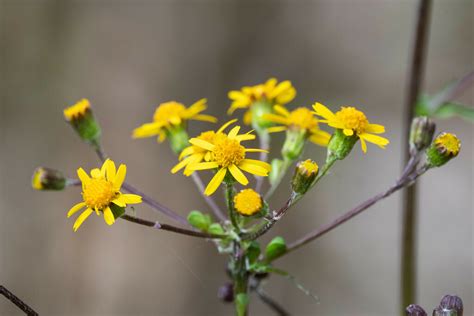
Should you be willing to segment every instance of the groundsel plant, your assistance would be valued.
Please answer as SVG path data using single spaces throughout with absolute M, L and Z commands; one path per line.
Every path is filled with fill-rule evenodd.
M 296 90 L 290 81 L 279 82 L 272 78 L 262 84 L 247 86 L 229 93 L 230 102 L 229 115 L 238 109 L 246 109 L 244 123 L 253 129 L 242 127 L 236 119 L 228 118 L 223 125 L 214 125 L 197 135 L 189 136 L 187 127 L 194 120 L 216 123 L 217 118 L 203 113 L 207 108 L 207 99 L 201 99 L 189 107 L 174 101 L 162 103 L 156 109 L 151 123 L 146 123 L 138 127 L 131 133 L 134 138 L 157 137 L 158 142 L 167 141 L 176 156 L 176 164 L 170 167 L 170 173 L 191 178 L 207 203 L 208 209 L 190 211 L 186 218 L 126 182 L 127 166 L 118 162 L 119 157 L 107 156 L 101 142 L 101 131 L 89 101 L 84 99 L 64 110 L 64 117 L 77 133 L 98 155 L 101 162 L 87 173 L 81 166 L 76 170 L 77 177 L 66 178 L 59 170 L 41 167 L 35 170 L 32 181 L 33 188 L 39 190 L 62 190 L 66 188 L 80 187 L 82 191 L 73 207 L 64 214 L 74 218 L 73 231 L 80 233 L 92 213 L 102 217 L 107 225 L 112 225 L 119 219 L 160 230 L 186 235 L 212 242 L 220 255 L 228 258 L 227 273 L 230 280 L 217 291 L 222 300 L 234 303 L 236 315 L 248 315 L 251 291 L 278 314 L 287 314 L 280 302 L 273 301 L 263 289 L 262 281 L 273 274 L 284 276 L 311 298 L 318 299 L 288 272 L 278 268 L 275 261 L 325 234 L 397 191 L 412 184 L 419 177 L 432 168 L 440 167 L 459 154 L 461 141 L 453 134 L 444 131 L 434 138 L 435 126 L 431 119 L 419 116 L 413 120 L 409 145 L 411 158 L 397 180 L 385 190 L 363 202 L 324 225 L 288 244 L 282 236 L 276 236 L 265 246 L 258 239 L 270 231 L 293 207 L 319 183 L 338 162 L 349 158 L 351 152 L 360 155 L 370 154 L 369 143 L 384 149 L 390 142 L 383 135 L 386 127 L 375 123 L 360 109 L 353 106 L 331 107 L 316 101 L 311 105 L 289 109 L 288 104 L 295 98 Z M 271 205 L 269 199 L 288 171 L 293 171 L 287 201 L 282 205 Z M 132 207 L 143 204 L 167 216 L 170 224 L 138 218 Z M 313 143 L 326 152 L 326 160 L 318 163 L 303 153 L 307 143 Z M 270 134 L 285 131 L 286 137 L 282 146 L 269 146 Z M 227 210 L 222 209 L 217 201 L 221 189 Z M 248 147 L 247 142 L 256 139 L 260 142 L 257 148 Z M 210 180 L 206 185 L 200 178 L 203 173 L 210 174 Z M 267 162 L 267 155 L 270 150 L 279 157 Z M 268 179 L 268 190 L 263 191 L 263 179 Z M 362 151 L 354 150 L 358 142 Z

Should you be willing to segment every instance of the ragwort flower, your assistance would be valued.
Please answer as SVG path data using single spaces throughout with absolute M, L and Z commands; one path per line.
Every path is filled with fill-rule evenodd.
M 320 103 L 315 103 L 313 106 L 316 115 L 323 117 L 325 119 L 318 122 L 326 123 L 330 126 L 343 131 L 344 136 L 351 136 L 355 135 L 360 139 L 363 152 L 365 153 L 367 149 L 366 141 L 373 143 L 382 148 L 389 144 L 389 140 L 380 136 L 373 134 L 380 134 L 385 132 L 385 127 L 378 124 L 370 124 L 364 113 L 353 107 L 342 107 L 338 112 L 334 113 L 326 107 Z
M 190 170 L 202 170 L 213 169 L 217 171 L 207 186 L 204 193 L 209 196 L 214 193 L 222 182 L 228 173 L 238 182 L 243 185 L 248 185 L 248 180 L 242 170 L 258 176 L 267 176 L 271 168 L 269 164 L 262 161 L 246 158 L 246 153 L 253 152 L 266 152 L 265 150 L 254 148 L 246 148 L 241 145 L 241 141 L 252 139 L 255 136 L 249 133 L 239 135 L 240 126 L 235 126 L 228 134 L 220 133 L 216 133 L 216 136 L 212 142 L 197 138 L 190 139 L 191 144 L 201 148 L 210 152 L 209 157 L 209 161 L 190 164 L 189 167 Z
M 253 215 L 261 210 L 263 206 L 262 197 L 257 192 L 252 189 L 244 189 L 234 196 L 234 204 L 236 211 L 240 214 L 244 216 L 249 216 Z
M 126 175 L 126 165 L 121 164 L 117 171 L 115 164 L 112 160 L 107 159 L 103 164 L 101 169 L 96 168 L 91 170 L 90 177 L 81 167 L 77 171 L 78 176 L 82 184 L 82 193 L 83 201 L 73 206 L 67 214 L 68 218 L 80 210 L 86 208 L 76 220 L 73 227 L 74 231 L 77 231 L 84 221 L 95 211 L 98 216 L 103 212 L 105 221 L 108 225 L 112 225 L 115 221 L 115 217 L 111 209 L 111 203 L 123 208 L 130 204 L 140 204 L 142 200 L 141 196 L 133 194 L 122 194 L 120 190 Z

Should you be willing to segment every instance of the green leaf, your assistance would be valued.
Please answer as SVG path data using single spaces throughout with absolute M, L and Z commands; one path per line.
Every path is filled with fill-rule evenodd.
M 235 299 L 236 310 L 238 316 L 245 316 L 246 314 L 247 308 L 249 301 L 248 295 L 244 293 L 238 293 Z
M 254 263 L 258 258 L 261 252 L 260 246 L 258 242 L 254 241 L 252 241 L 249 245 L 247 249 L 247 258 L 248 258 L 250 263 Z
M 221 235 L 225 234 L 225 232 L 221 225 L 218 223 L 213 223 L 208 227 L 207 231 L 212 234 Z
M 474 123 L 474 108 L 465 105 L 454 103 L 445 103 L 438 108 L 434 114 L 435 117 L 440 118 L 448 118 L 456 116 L 458 116 L 472 123 Z
M 212 221 L 209 215 L 205 215 L 199 211 L 195 210 L 194 210 L 189 213 L 189 214 L 187 218 L 188 222 L 194 227 L 198 229 L 203 231 L 207 231 Z
M 115 219 L 119 218 L 120 217 L 125 214 L 125 208 L 123 207 L 121 207 L 112 203 L 110 206 L 110 208 L 113 214 Z
M 265 256 L 267 261 L 271 261 L 275 258 L 280 256 L 281 255 L 286 252 L 286 245 L 285 241 L 282 237 L 278 236 L 277 235 L 267 246 L 265 252 Z

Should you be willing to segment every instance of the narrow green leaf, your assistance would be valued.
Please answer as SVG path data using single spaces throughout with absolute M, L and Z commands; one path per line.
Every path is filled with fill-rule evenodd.
M 121 207 L 112 203 L 110 206 L 110 208 L 113 214 L 115 219 L 119 218 L 120 217 L 124 214 L 125 214 L 125 208 L 123 207 Z
M 212 223 L 208 228 L 208 230 L 207 231 L 212 234 L 222 235 L 226 233 L 225 232 L 221 225 L 218 223 Z
M 440 118 L 448 118 L 456 116 L 458 116 L 472 123 L 474 123 L 474 108 L 465 105 L 454 103 L 445 103 L 438 108 L 434 114 L 435 117 Z
M 282 237 L 278 236 L 277 235 L 267 246 L 265 252 L 265 256 L 267 261 L 270 261 L 284 253 L 286 250 L 286 245 L 285 241 Z
M 207 231 L 211 223 L 211 219 L 209 215 L 205 215 L 199 211 L 195 210 L 194 210 L 189 213 L 189 214 L 187 218 L 188 222 L 194 227 L 203 231 Z

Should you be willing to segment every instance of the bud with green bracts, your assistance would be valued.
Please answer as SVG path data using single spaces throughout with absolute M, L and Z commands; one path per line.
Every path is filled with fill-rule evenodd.
M 188 146 L 189 146 L 189 137 L 186 128 L 183 124 L 176 126 L 172 126 L 171 128 L 166 130 L 166 134 L 169 140 L 171 149 L 172 149 L 174 153 L 178 154 L 182 152 L 182 150 Z
M 317 176 L 319 171 L 318 165 L 312 160 L 308 159 L 308 160 L 298 162 L 296 166 L 294 174 L 291 182 L 292 190 L 296 193 L 301 194 L 305 194 L 310 188 Z
M 461 147 L 461 143 L 457 136 L 453 134 L 449 133 L 440 133 L 435 139 L 427 150 L 426 153 L 427 159 L 427 163 L 429 167 L 439 167 L 443 165 L 453 158 L 458 155 Z
M 64 110 L 64 114 L 66 121 L 70 124 L 80 137 L 84 141 L 88 143 L 96 146 L 100 143 L 101 129 L 93 114 L 90 103 L 87 99 L 83 99 L 72 106 Z
M 411 126 L 409 142 L 410 149 L 410 153 L 413 155 L 429 147 L 432 141 L 436 126 L 432 120 L 425 116 L 421 116 L 419 117 L 415 117 L 412 122 Z
M 66 185 L 66 179 L 60 171 L 53 169 L 43 167 L 39 167 L 34 170 L 32 181 L 32 187 L 37 190 L 63 190 Z
M 288 160 L 293 161 L 297 159 L 302 154 L 307 136 L 307 131 L 300 129 L 293 129 L 291 128 L 286 131 L 286 138 L 282 148 L 282 156 Z
M 359 138 L 355 133 L 350 136 L 345 135 L 341 129 L 336 129 L 334 133 L 329 141 L 328 146 L 328 160 L 336 159 L 337 160 L 342 160 L 348 156 L 355 144 Z
M 267 128 L 273 125 L 273 123 L 263 118 L 267 114 L 273 113 L 273 110 L 272 105 L 270 102 L 261 100 L 263 101 L 257 101 L 253 103 L 251 107 L 252 123 L 253 128 L 259 133 L 263 132 Z

